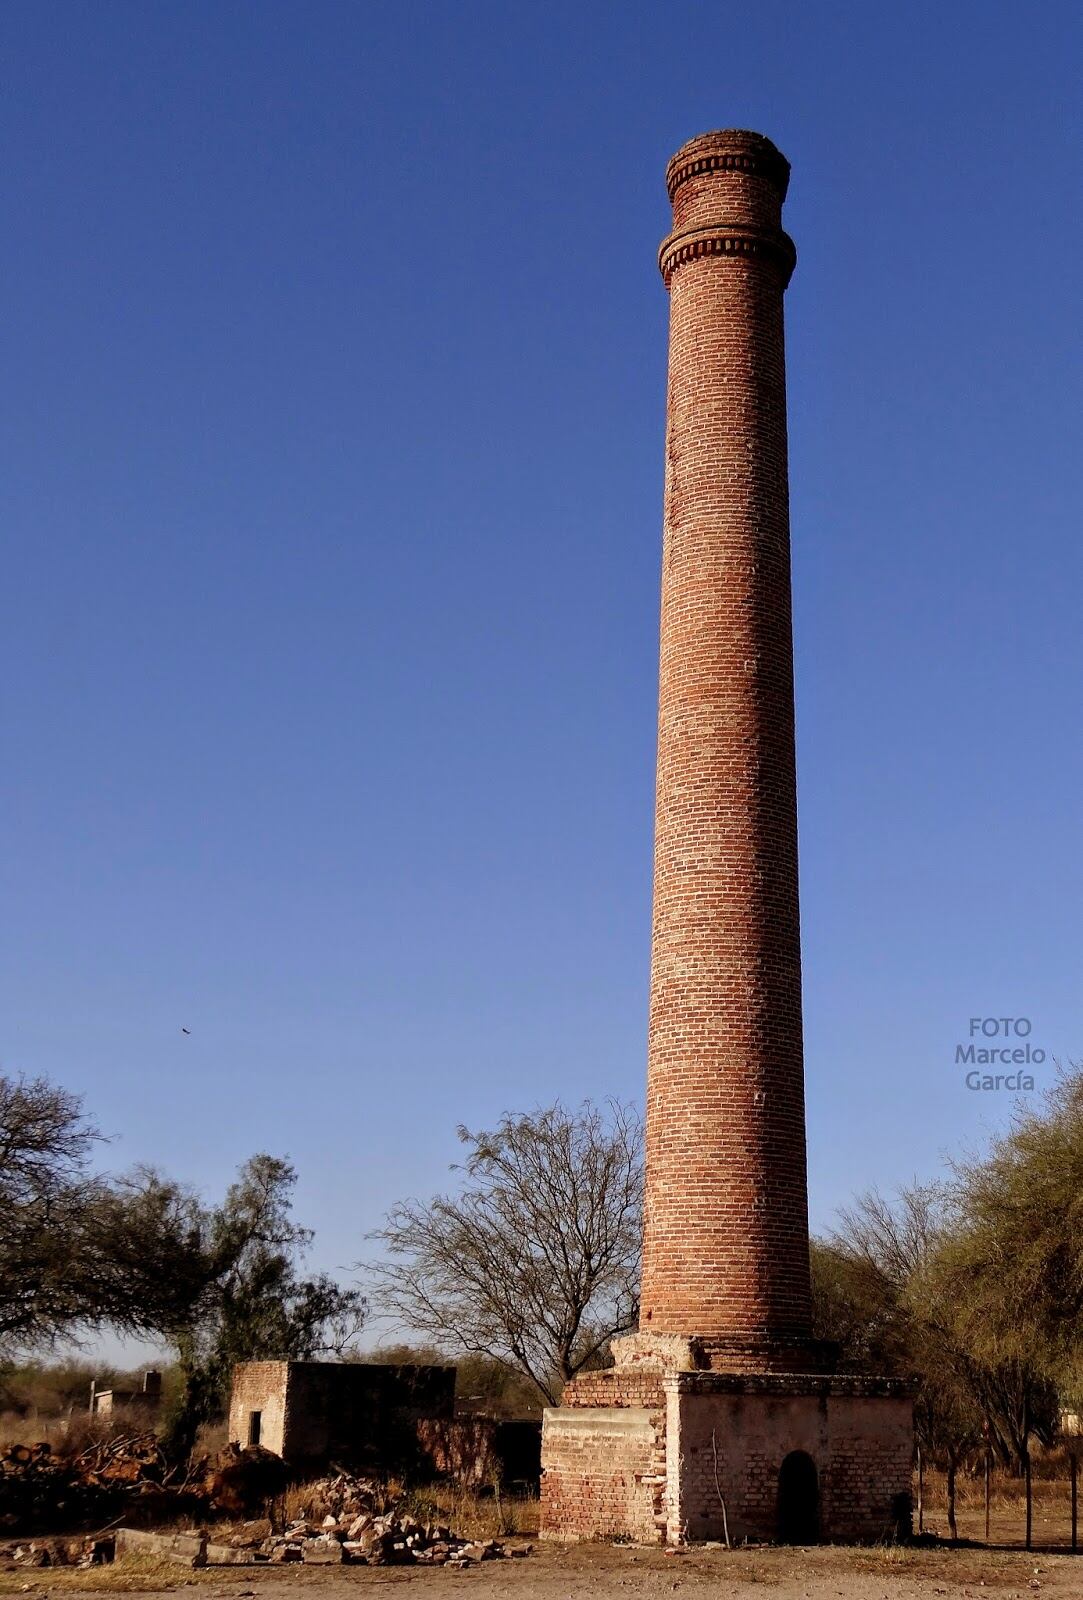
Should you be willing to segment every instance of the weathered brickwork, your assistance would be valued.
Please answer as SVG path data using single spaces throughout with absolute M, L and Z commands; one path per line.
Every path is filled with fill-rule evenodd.
M 289 1363 L 284 1360 L 241 1363 L 233 1368 L 228 1424 L 230 1441 L 243 1445 L 256 1442 L 279 1455 L 284 1455 L 286 1409 Z M 258 1415 L 257 1438 L 251 1439 L 252 1417 Z
M 421 1418 L 416 1425 L 416 1437 L 423 1456 L 422 1469 L 426 1476 L 449 1477 L 462 1484 L 538 1485 L 540 1473 L 540 1425 L 531 1420 L 500 1420 L 478 1416 L 459 1418 Z
M 229 1439 L 242 1445 L 258 1443 L 296 1466 L 336 1460 L 365 1467 L 412 1468 L 419 1450 L 418 1419 L 450 1419 L 454 1410 L 455 1369 L 450 1367 L 282 1361 L 242 1363 L 234 1368 L 229 1419 Z
M 666 1380 L 671 1469 L 667 1497 L 667 1536 L 671 1542 L 723 1537 L 722 1497 L 731 1539 L 771 1540 L 779 1536 L 780 1480 L 786 1458 L 799 1451 L 809 1458 L 815 1473 L 814 1514 L 820 1539 L 836 1542 L 882 1540 L 909 1533 L 912 1459 L 912 1399 L 905 1383 L 830 1377 L 802 1381 L 797 1375 L 773 1387 L 768 1381 L 717 1385 L 717 1375 L 681 1374 Z
M 598 1405 L 559 1407 L 544 1413 L 542 1444 L 541 1521 L 542 1537 L 561 1540 L 590 1539 L 623 1536 L 645 1543 L 662 1543 L 667 1529 L 665 1403 L 661 1395 L 659 1407 L 653 1409 L 625 1404 L 611 1409 Z
M 767 140 L 738 131 L 694 139 L 667 169 L 675 225 L 659 256 L 671 298 L 663 556 L 654 905 L 647 1117 L 647 1179 L 641 1327 L 718 1339 L 721 1365 L 730 1339 L 738 1367 L 769 1360 L 773 1343 L 794 1346 L 808 1335 L 810 1317 L 800 978 L 783 301 L 794 252 L 780 225 L 789 165 Z
M 584 1374 L 566 1384 L 561 1401 L 562 1406 L 583 1407 L 591 1406 L 614 1407 L 645 1407 L 659 1410 L 665 1405 L 661 1372 L 637 1369 L 608 1369 L 603 1371 Z

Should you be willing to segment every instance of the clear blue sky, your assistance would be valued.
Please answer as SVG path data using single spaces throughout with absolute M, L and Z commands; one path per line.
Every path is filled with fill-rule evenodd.
M 641 1096 L 645 1057 L 666 309 L 654 253 L 668 221 L 662 169 L 679 143 L 710 126 L 743 125 L 770 134 L 794 164 L 787 220 L 801 257 L 787 300 L 812 1214 L 820 1224 L 857 1188 L 906 1180 L 1008 1115 L 1012 1096 L 968 1093 L 953 1054 L 973 1014 L 1026 1015 L 1049 1053 L 1083 1056 L 1080 461 L 1080 9 L 1069 4 L 518 4 L 8 0 L 0 10 L 3 281 L 3 897 L 0 1068 L 52 1076 L 86 1095 L 120 1165 L 150 1159 L 214 1192 L 255 1148 L 291 1154 L 321 1264 L 349 1264 L 389 1200 L 445 1182 L 455 1128 L 558 1096 Z

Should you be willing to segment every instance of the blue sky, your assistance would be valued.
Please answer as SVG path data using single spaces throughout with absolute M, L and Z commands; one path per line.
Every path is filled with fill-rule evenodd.
M 290 1154 L 320 1265 L 350 1264 L 390 1200 L 444 1183 L 456 1126 L 557 1097 L 640 1097 L 644 1078 L 666 315 L 654 254 L 667 225 L 664 162 L 694 132 L 734 124 L 768 133 L 794 164 L 787 219 L 800 259 L 787 299 L 811 1199 L 818 1225 L 857 1189 L 907 1180 L 1005 1119 L 1012 1096 L 968 1092 L 954 1055 L 973 1015 L 1027 1016 L 1048 1054 L 1083 1056 L 1080 687 L 1080 11 L 1072 5 L 514 4 L 11 0 L 1 10 L 4 271 L 2 472 L 3 898 L 0 1070 L 48 1074 L 86 1095 L 118 1166 L 150 1159 L 214 1192 L 255 1148 Z

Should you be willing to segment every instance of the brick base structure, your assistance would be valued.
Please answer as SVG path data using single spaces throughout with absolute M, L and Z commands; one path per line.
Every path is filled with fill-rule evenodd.
M 909 1386 L 902 1380 L 839 1374 L 722 1372 L 645 1366 L 645 1352 L 632 1364 L 582 1377 L 568 1384 L 560 1407 L 546 1410 L 543 1424 L 542 1537 L 565 1540 L 624 1537 L 636 1542 L 679 1545 L 691 1540 L 720 1539 L 812 1543 L 877 1541 L 909 1534 L 912 1451 L 912 1402 Z M 620 1344 L 646 1344 L 635 1337 Z

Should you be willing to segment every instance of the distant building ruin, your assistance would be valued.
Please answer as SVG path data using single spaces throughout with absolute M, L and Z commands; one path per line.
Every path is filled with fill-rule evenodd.
M 110 1388 L 100 1390 L 95 1379 L 90 1384 L 89 1415 L 101 1418 L 111 1417 L 118 1411 L 137 1411 L 146 1413 L 148 1427 L 156 1416 L 161 1406 L 161 1374 L 153 1369 L 143 1373 L 142 1385 L 139 1390 Z
M 449 1366 L 337 1362 L 265 1361 L 240 1364 L 234 1368 L 229 1419 L 229 1441 L 244 1448 L 261 1447 L 281 1456 L 296 1475 L 333 1465 L 416 1478 L 449 1478 L 466 1485 L 498 1484 L 507 1488 L 537 1488 L 540 1474 L 540 1422 L 532 1420 L 509 1420 L 474 1414 L 456 1415 L 456 1368 Z

